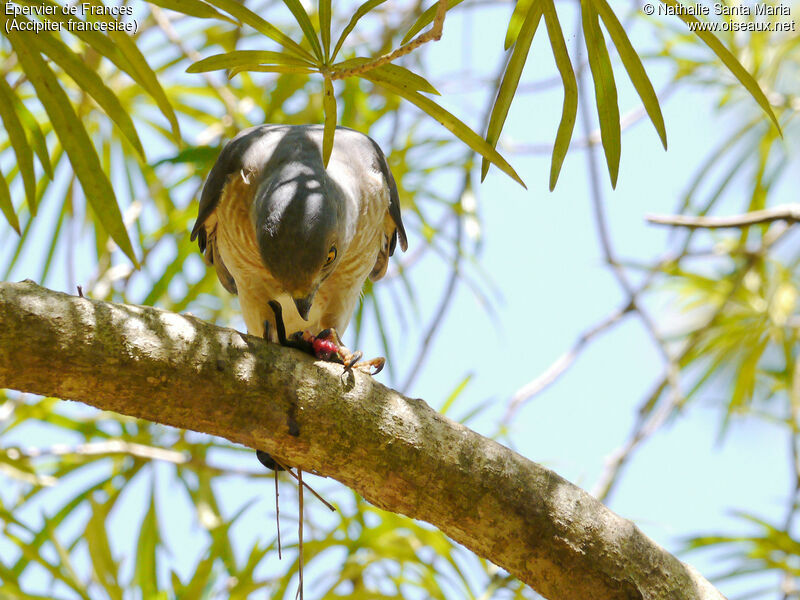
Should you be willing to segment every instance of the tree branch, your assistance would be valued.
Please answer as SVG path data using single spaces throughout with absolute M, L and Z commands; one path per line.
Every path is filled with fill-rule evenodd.
M 399 47 L 393 51 L 353 68 L 337 70 L 332 70 L 330 75 L 332 80 L 344 79 L 352 76 L 359 75 L 393 61 L 410 53 L 417 48 L 430 41 L 437 41 L 441 39 L 444 21 L 447 10 L 447 0 L 438 0 L 437 11 L 431 28 L 410 41 L 406 44 Z
M 614 514 L 594 498 L 551 471 L 435 412 L 423 400 L 407 398 L 360 373 L 344 375 L 341 365 L 316 362 L 309 356 L 191 317 L 148 307 L 114 304 L 54 292 L 29 282 L 0 284 L 0 387 L 80 401 L 98 408 L 223 437 L 253 448 L 260 448 L 305 471 L 338 479 L 379 507 L 430 522 L 457 541 L 499 565 L 550 599 L 719 599 L 723 596 L 696 572 L 646 537 L 634 524 Z
M 646 215 L 646 219 L 651 223 L 676 227 L 699 228 L 738 228 L 777 221 L 785 221 L 789 223 L 795 223 L 800 222 L 800 203 L 777 206 L 773 208 L 749 212 L 741 215 L 735 215 L 727 217 L 713 217 L 678 215 Z

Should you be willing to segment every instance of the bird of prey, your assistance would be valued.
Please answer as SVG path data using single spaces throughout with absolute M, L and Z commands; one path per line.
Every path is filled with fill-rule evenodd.
M 382 278 L 398 241 L 404 252 L 407 246 L 396 185 L 384 155 L 375 141 L 363 134 L 341 126 L 336 129 L 331 157 L 325 169 L 322 157 L 323 126 L 262 125 L 243 130 L 225 146 L 212 169 L 202 192 L 198 216 L 190 239 L 196 239 L 208 262 L 214 266 L 220 282 L 230 293 L 239 294 L 241 309 L 249 333 L 279 341 L 281 313 L 287 332 L 310 330 L 310 341 L 317 341 L 314 334 L 331 328 L 340 334 L 345 331 L 361 294 L 363 283 L 368 276 L 374 281 Z

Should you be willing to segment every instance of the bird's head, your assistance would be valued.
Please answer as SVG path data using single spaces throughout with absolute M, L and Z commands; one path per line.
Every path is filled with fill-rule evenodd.
M 302 161 L 294 161 L 273 172 L 259 185 L 254 205 L 257 236 L 263 263 L 287 294 L 292 297 L 302 318 L 306 321 L 319 285 L 335 270 L 344 249 L 345 239 L 346 205 L 342 191 L 321 171 Z

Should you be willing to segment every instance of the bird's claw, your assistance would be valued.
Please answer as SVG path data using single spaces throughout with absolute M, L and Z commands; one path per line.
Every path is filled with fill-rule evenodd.
M 381 357 L 361 362 L 363 355 L 361 351 L 352 352 L 344 346 L 338 334 L 334 328 L 328 328 L 315 335 L 306 330 L 300 334 L 300 339 L 312 349 L 312 354 L 319 359 L 344 365 L 345 371 L 357 369 L 370 375 L 376 375 L 381 371 L 385 363 L 385 359 Z

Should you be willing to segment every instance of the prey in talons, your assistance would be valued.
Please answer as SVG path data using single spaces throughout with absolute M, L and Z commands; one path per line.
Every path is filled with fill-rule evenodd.
M 272 300 L 268 303 L 274 314 L 277 338 L 281 345 L 298 349 L 312 355 L 321 360 L 342 364 L 347 372 L 356 369 L 371 375 L 377 375 L 383 368 L 385 364 L 385 358 L 379 357 L 361 362 L 363 355 L 361 351 L 352 352 L 345 347 L 335 329 L 327 328 L 315 335 L 307 331 L 298 331 L 287 337 L 283 320 L 281 305 L 276 301 Z M 265 322 L 265 333 L 270 324 Z

